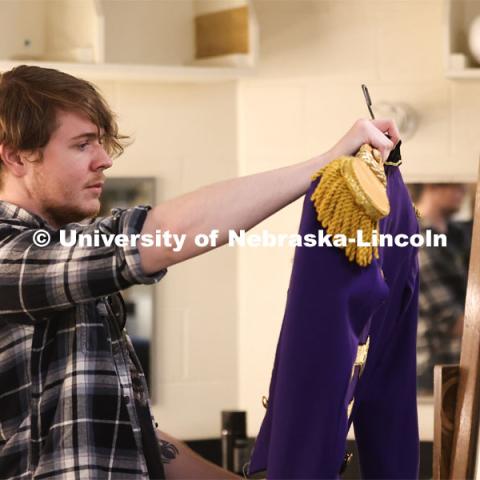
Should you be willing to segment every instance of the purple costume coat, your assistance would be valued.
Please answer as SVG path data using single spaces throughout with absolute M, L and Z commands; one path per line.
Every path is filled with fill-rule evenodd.
M 418 477 L 419 446 L 416 397 L 416 337 L 418 298 L 418 274 L 417 249 L 410 246 L 402 248 L 394 246 L 379 249 L 380 258 L 364 268 L 348 261 L 343 250 L 333 247 L 297 247 L 288 292 L 286 308 L 276 354 L 270 386 L 268 406 L 251 458 L 249 473 L 266 470 L 268 479 L 311 479 L 338 478 L 344 458 L 348 428 L 353 420 L 363 477 L 370 479 L 412 479 Z M 418 224 L 409 194 L 397 166 L 386 166 L 387 188 L 391 211 L 380 223 L 380 233 L 411 235 L 418 232 Z M 299 234 L 317 233 L 320 226 L 310 197 L 317 184 L 317 179 L 312 184 L 305 198 Z M 366 365 L 358 381 L 358 368 L 351 375 L 359 344 L 364 344 L 369 334 L 370 344 Z M 347 419 L 347 408 L 354 397 L 352 415 Z

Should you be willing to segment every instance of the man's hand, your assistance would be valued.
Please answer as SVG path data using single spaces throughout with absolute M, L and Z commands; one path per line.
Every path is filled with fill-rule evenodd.
M 396 125 L 393 120 L 387 119 L 369 120 L 365 119 L 361 119 L 356 121 L 351 128 L 337 143 L 327 154 L 330 160 L 337 158 L 343 155 L 354 155 L 359 149 L 361 145 L 366 143 L 380 151 L 384 160 L 386 160 L 393 149 L 398 142 L 399 138 L 399 133 Z M 390 139 L 384 134 L 388 133 Z

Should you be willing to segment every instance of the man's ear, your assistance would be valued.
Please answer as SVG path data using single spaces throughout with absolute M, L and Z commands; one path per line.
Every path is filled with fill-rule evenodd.
M 3 163 L 5 169 L 12 173 L 15 177 L 21 177 L 25 175 L 26 171 L 26 165 L 31 154 L 13 149 L 13 148 L 3 144 L 0 144 L 0 158 Z

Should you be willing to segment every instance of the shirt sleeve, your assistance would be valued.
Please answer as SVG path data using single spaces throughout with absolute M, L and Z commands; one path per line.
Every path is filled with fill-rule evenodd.
M 0 237 L 0 315 L 10 321 L 31 322 L 46 320 L 53 311 L 70 308 L 76 304 L 114 293 L 136 284 L 151 284 L 159 281 L 167 273 L 165 268 L 152 275 L 146 275 L 142 269 L 137 244 L 130 238 L 140 233 L 150 206 L 138 206 L 127 209 L 114 209 L 111 216 L 99 219 L 87 225 L 77 224 L 68 224 L 60 230 L 46 229 L 51 238 L 47 246 L 39 247 L 34 242 L 34 236 L 38 229 L 13 227 L 1 230 Z M 77 240 L 80 234 L 88 234 L 92 236 L 108 235 L 110 239 L 123 234 L 123 242 L 102 242 L 98 245 L 85 246 L 78 243 L 70 245 L 73 231 L 77 232 Z M 60 238 L 62 229 L 65 233 L 64 238 Z
M 419 279 L 417 258 L 415 255 L 411 266 L 409 280 L 403 291 L 399 292 L 401 308 L 396 318 L 389 317 L 394 328 L 388 334 L 377 332 L 372 338 L 372 342 L 379 343 L 378 355 L 368 359 L 365 371 L 357 389 L 356 401 L 353 411 L 353 420 L 363 478 L 376 479 L 418 479 L 419 457 L 419 440 L 416 389 L 416 332 L 418 309 L 418 297 Z

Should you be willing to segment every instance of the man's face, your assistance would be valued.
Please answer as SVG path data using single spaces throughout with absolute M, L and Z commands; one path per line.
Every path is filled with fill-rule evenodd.
M 42 160 L 32 163 L 25 179 L 26 185 L 32 198 L 37 204 L 43 217 L 55 226 L 60 226 L 70 222 L 76 222 L 98 214 L 100 207 L 99 197 L 101 193 L 104 180 L 103 170 L 111 167 L 112 161 L 105 151 L 98 137 L 97 127 L 87 118 L 76 113 L 60 111 L 57 114 L 57 128 L 44 148 Z
M 447 184 L 437 186 L 436 195 L 436 200 L 440 208 L 444 215 L 448 217 L 458 212 L 462 205 L 466 192 L 466 186 L 463 184 Z

